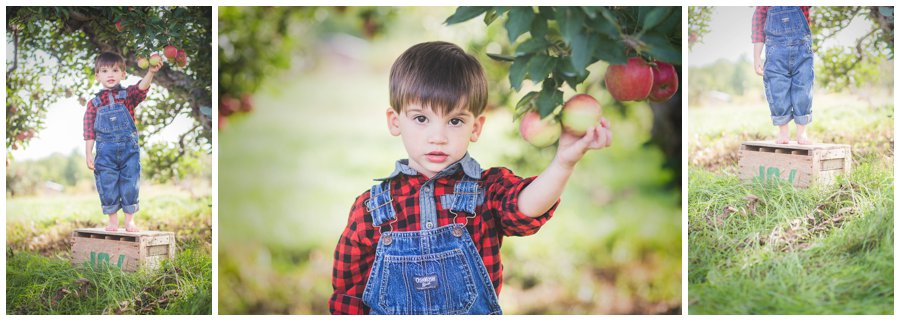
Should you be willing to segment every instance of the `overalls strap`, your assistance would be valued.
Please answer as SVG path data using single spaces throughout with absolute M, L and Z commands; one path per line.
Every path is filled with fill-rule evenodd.
M 379 227 L 390 222 L 396 221 L 396 214 L 392 202 L 392 198 L 390 194 L 390 179 L 377 184 L 373 185 L 370 191 L 370 198 L 365 203 L 367 210 L 373 218 L 373 226 Z
M 125 99 L 127 96 L 127 91 L 123 89 L 119 91 L 118 94 L 117 98 L 120 99 Z
M 101 100 L 99 95 L 95 95 L 95 96 L 91 101 L 91 102 L 95 109 L 99 109 L 100 108 Z
M 448 209 L 452 212 L 464 212 L 472 215 L 476 214 L 475 211 L 482 193 L 482 192 L 477 182 L 466 177 L 455 184 L 454 192 L 449 203 L 451 205 Z

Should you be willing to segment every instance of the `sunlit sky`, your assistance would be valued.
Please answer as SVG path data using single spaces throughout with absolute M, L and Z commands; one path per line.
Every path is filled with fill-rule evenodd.
M 743 6 L 745 7 L 715 7 L 709 27 L 709 31 L 703 38 L 701 43 L 696 43 L 689 53 L 688 65 L 693 68 L 711 64 L 720 59 L 735 61 L 739 59 L 741 55 L 746 55 L 747 59 L 752 61 L 753 47 L 751 40 L 751 31 L 752 17 L 755 7 Z M 836 36 L 825 43 L 825 47 L 840 45 L 855 45 L 857 38 L 865 34 L 869 26 L 869 22 L 859 17 L 852 21 L 850 25 Z

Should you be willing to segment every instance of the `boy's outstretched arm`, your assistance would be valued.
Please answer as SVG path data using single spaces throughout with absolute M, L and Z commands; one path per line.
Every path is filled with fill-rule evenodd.
M 147 90 L 150 86 L 152 84 L 152 80 L 155 75 L 155 73 L 159 71 L 163 64 L 162 60 L 160 63 L 154 66 L 149 66 L 147 73 L 142 79 L 139 84 L 139 89 L 143 90 Z
M 519 211 L 530 217 L 537 217 L 547 212 L 559 198 L 570 176 L 575 165 L 589 149 L 600 149 L 610 146 L 611 140 L 611 133 L 608 120 L 603 118 L 600 125 L 590 128 L 584 136 L 580 137 L 564 132 L 560 138 L 559 145 L 556 156 L 547 168 L 533 181 L 520 192 L 518 199 Z

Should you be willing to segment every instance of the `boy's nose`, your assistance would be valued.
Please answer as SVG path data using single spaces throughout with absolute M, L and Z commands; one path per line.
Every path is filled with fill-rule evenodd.
M 447 143 L 447 137 L 446 133 L 444 129 L 440 127 L 436 128 L 438 129 L 433 130 L 429 133 L 428 140 L 429 143 L 436 144 L 443 144 Z

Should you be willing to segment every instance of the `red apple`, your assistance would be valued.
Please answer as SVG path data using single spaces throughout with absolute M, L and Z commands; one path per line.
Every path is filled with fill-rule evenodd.
M 187 57 L 185 51 L 179 49 L 176 56 L 176 65 L 181 68 L 185 67 L 187 64 Z
M 227 117 L 240 109 L 241 101 L 235 98 L 226 95 L 220 97 L 219 114 L 223 115 Z
M 541 119 L 538 112 L 532 111 L 527 113 L 522 117 L 520 127 L 520 134 L 529 143 L 537 147 L 545 147 L 551 145 L 557 141 L 561 134 L 561 126 L 552 115 Z
M 150 66 L 158 66 L 162 61 L 161 57 L 156 53 L 153 53 L 149 59 L 149 62 Z
M 252 111 L 253 107 L 252 95 L 246 93 L 242 95 L 240 102 L 241 102 L 240 106 L 240 110 L 243 112 L 248 112 Z
M 596 126 L 599 122 L 601 117 L 602 111 L 601 105 L 592 96 L 585 94 L 578 94 L 569 99 L 563 106 L 562 113 L 562 124 L 564 129 L 571 134 L 578 136 L 583 136 L 590 127 Z
M 163 52 L 166 57 L 170 59 L 170 61 L 175 59 L 177 55 L 178 50 L 176 46 L 168 45 L 164 47 L 164 51 Z
M 147 59 L 143 57 L 139 57 L 137 63 L 140 69 L 147 69 L 149 66 L 150 65 L 148 60 Z
M 653 86 L 653 77 L 652 68 L 642 59 L 638 57 L 633 57 L 628 59 L 627 64 L 621 65 L 610 65 L 607 70 L 605 77 L 605 81 L 607 89 L 614 98 L 619 101 L 633 101 L 642 100 L 647 98 Z
M 653 72 L 653 88 L 649 96 L 649 99 L 654 102 L 663 102 L 668 100 L 677 92 L 679 83 L 677 73 L 673 65 L 663 62 L 658 61 L 655 68 L 652 68 Z
M 118 32 L 120 32 L 124 31 L 124 26 L 123 28 L 122 21 L 120 20 L 116 22 L 116 28 Z

